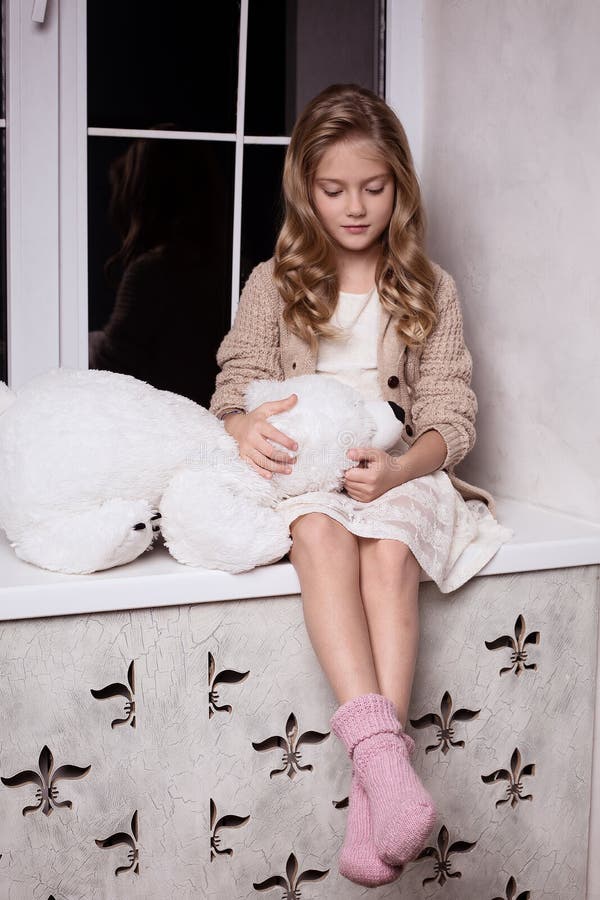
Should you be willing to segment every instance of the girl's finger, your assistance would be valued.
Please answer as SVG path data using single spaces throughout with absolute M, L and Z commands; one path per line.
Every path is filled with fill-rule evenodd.
M 252 458 L 257 464 L 271 472 L 288 474 L 292 471 L 291 464 L 284 464 L 274 461 L 268 456 L 261 453 L 260 450 L 256 450 Z
M 285 451 L 276 449 L 269 441 L 263 438 L 261 439 L 259 447 L 261 452 L 269 458 L 280 462 L 284 462 L 290 465 L 295 461 L 295 458 L 291 458 L 289 454 Z
M 247 458 L 246 461 L 252 469 L 264 478 L 269 479 L 273 476 L 271 473 L 266 471 L 258 466 L 249 458 Z
M 378 451 L 376 448 L 362 447 L 355 447 L 350 450 L 347 455 L 352 459 L 361 459 L 372 460 L 376 459 L 378 455 Z
M 259 474 L 264 477 L 271 477 L 271 473 L 265 471 L 265 469 L 258 465 L 258 464 L 254 457 L 250 455 L 250 453 L 244 451 L 240 451 L 240 458 L 245 462 L 255 471 Z
M 359 467 L 354 467 L 346 470 L 345 474 L 344 479 L 354 484 L 358 484 L 362 482 L 364 477 L 362 473 L 366 470 L 357 468 Z
M 275 426 L 265 421 L 265 426 L 262 431 L 262 436 L 270 438 L 283 446 L 289 447 L 289 449 L 296 450 L 297 448 L 297 443 L 291 438 L 280 431 Z

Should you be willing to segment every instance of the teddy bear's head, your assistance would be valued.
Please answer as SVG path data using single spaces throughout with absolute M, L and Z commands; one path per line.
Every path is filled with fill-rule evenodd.
M 269 422 L 298 444 L 297 459 L 291 474 L 275 474 L 272 480 L 274 489 L 280 497 L 296 496 L 304 492 L 341 489 L 343 472 L 359 463 L 347 457 L 347 452 L 351 447 L 366 446 L 388 449 L 397 442 L 403 432 L 404 412 L 397 404 L 386 401 L 365 401 L 357 390 L 333 377 L 319 374 L 310 374 L 290 378 L 282 382 L 270 380 L 255 380 L 248 385 L 245 396 L 246 409 L 249 413 L 265 402 L 284 399 L 295 393 L 298 401 L 288 410 L 269 417 Z M 275 441 L 270 441 L 279 449 L 289 450 Z

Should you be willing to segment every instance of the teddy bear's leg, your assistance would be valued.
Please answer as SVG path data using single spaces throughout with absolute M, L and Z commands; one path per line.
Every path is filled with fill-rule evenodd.
M 232 464 L 227 473 L 211 467 L 180 471 L 174 476 L 161 499 L 160 508 L 162 514 L 161 529 L 165 543 L 172 555 L 181 563 L 236 573 L 278 561 L 287 553 L 291 546 L 289 531 L 281 515 L 268 505 L 269 486 L 260 475 L 254 473 L 245 465 Z
M 39 523 L 29 525 L 17 539 L 11 542 L 17 556 L 26 561 L 47 569 L 72 574 L 84 574 L 128 563 L 149 548 L 157 534 L 160 517 L 150 503 L 145 500 L 130 500 L 114 499 L 85 510 L 53 515 Z

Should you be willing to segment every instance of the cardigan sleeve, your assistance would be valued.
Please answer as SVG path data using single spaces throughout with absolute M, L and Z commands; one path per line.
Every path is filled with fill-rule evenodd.
M 216 360 L 220 370 L 216 377 L 216 386 L 210 402 L 209 411 L 219 418 L 231 409 L 245 409 L 245 388 L 254 379 L 284 380 L 281 360 L 277 304 L 278 293 L 271 274 L 272 267 L 268 261 L 260 264 L 253 269 L 243 289 L 232 327 L 223 339 L 217 351 Z
M 447 444 L 447 453 L 441 468 L 445 469 L 459 464 L 473 447 L 476 440 L 475 421 L 478 409 L 476 396 L 470 386 L 472 371 L 472 357 L 464 342 L 462 313 L 454 279 L 444 271 L 436 295 L 439 318 L 423 348 L 420 360 L 418 379 L 413 387 L 412 418 L 415 426 L 413 443 L 421 434 L 433 429 L 441 434 Z

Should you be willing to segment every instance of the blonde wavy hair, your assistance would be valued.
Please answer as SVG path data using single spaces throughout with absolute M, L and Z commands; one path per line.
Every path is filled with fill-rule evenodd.
M 284 220 L 277 239 L 274 256 L 274 278 L 284 302 L 284 319 L 289 329 L 317 350 L 319 335 L 335 339 L 341 336 L 340 330 L 329 323 L 336 306 L 339 291 L 333 243 L 317 216 L 312 199 L 313 179 L 324 152 L 335 143 L 357 137 L 370 139 L 394 176 L 395 200 L 390 222 L 380 239 L 381 247 L 375 278 L 381 305 L 394 316 L 396 331 L 408 347 L 421 347 L 437 321 L 433 290 L 435 282 L 434 271 L 423 249 L 425 219 L 420 190 L 406 134 L 399 120 L 385 101 L 369 90 L 353 84 L 333 84 L 310 101 L 296 122 L 286 155 L 283 174 Z

